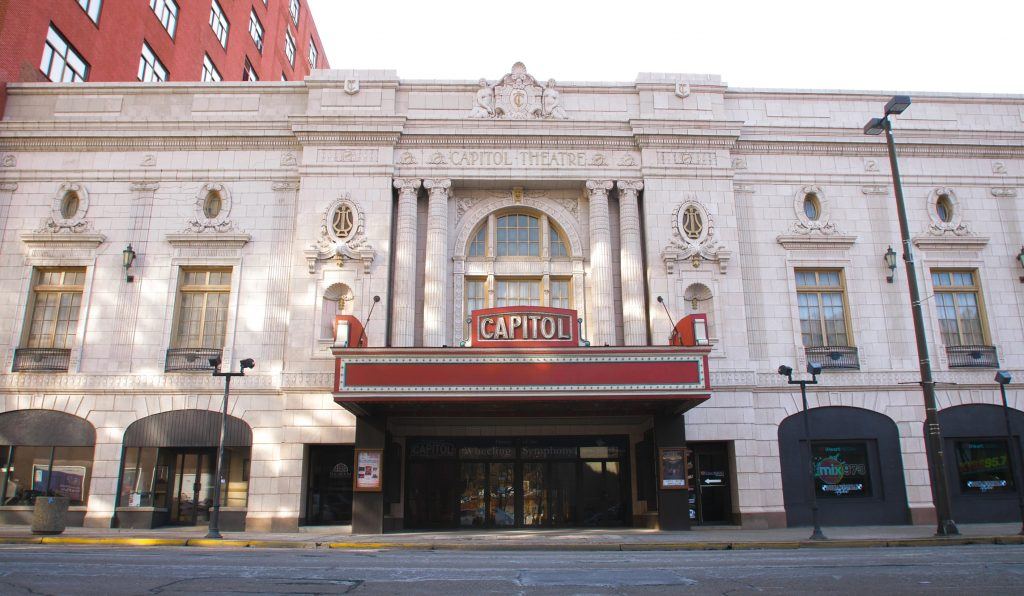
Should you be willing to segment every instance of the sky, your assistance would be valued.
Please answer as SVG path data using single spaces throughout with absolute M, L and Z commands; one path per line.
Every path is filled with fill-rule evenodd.
M 394 69 L 402 79 L 498 80 L 518 60 L 539 80 L 633 82 L 639 72 L 718 74 L 731 87 L 756 88 L 871 90 L 911 92 L 918 91 L 1024 94 L 1024 0 L 909 0 L 882 2 L 874 0 L 702 0 L 621 0 L 617 2 L 562 0 L 432 0 L 308 0 L 332 68 Z

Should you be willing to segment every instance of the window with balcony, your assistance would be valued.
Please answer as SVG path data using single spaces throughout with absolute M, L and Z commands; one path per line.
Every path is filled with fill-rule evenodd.
M 175 36 L 177 20 L 179 11 L 178 6 L 173 0 L 150 0 L 150 6 L 154 13 L 165 29 L 172 38 Z
M 17 372 L 52 372 L 67 371 L 78 326 L 85 276 L 85 268 L 42 268 L 35 271 L 34 282 L 28 315 L 28 326 L 22 346 L 16 349 L 13 370 Z
M 289 12 L 291 16 L 293 24 L 298 27 L 299 18 L 300 10 L 300 4 L 299 0 L 289 0 Z
M 168 351 L 165 371 L 210 371 L 209 358 L 220 357 L 224 344 L 232 273 L 230 269 L 182 269 L 177 299 L 177 313 L 171 347 Z
M 229 23 L 222 9 L 216 0 L 212 0 L 210 19 L 210 24 L 217 38 L 220 42 L 222 47 L 226 48 L 229 29 Z
M 824 368 L 859 368 L 857 349 L 852 344 L 848 330 L 849 324 L 845 300 L 844 278 L 841 270 L 796 270 L 797 295 L 802 339 L 808 361 L 819 363 Z
M 309 46 L 309 52 L 308 54 L 309 64 L 311 68 L 317 68 L 318 55 L 318 51 L 314 41 L 311 36 Z
M 99 15 L 101 10 L 102 0 L 78 0 L 78 3 L 94 23 L 98 23 Z
M 995 347 L 990 345 L 987 329 L 984 323 L 982 298 L 976 270 L 933 270 L 931 273 L 934 296 L 940 331 L 951 368 L 971 367 L 994 368 L 999 366 Z
M 166 68 L 158 58 L 148 44 L 144 42 L 142 47 L 138 72 L 138 80 L 144 82 L 163 82 L 167 80 L 168 76 L 168 72 Z
M 286 28 L 285 33 L 285 52 L 288 59 L 290 65 L 294 66 L 296 49 L 295 43 L 293 38 L 289 31 Z
M 222 81 L 222 77 L 209 56 L 204 54 L 204 58 L 203 63 L 201 79 L 204 82 L 218 82 Z
M 81 82 L 87 80 L 88 70 L 88 65 L 80 54 L 75 50 L 61 33 L 51 24 L 49 27 L 43 49 L 40 70 L 51 82 Z
M 262 24 L 254 10 L 250 11 L 249 32 L 256 47 L 262 54 L 263 48 L 264 29 Z

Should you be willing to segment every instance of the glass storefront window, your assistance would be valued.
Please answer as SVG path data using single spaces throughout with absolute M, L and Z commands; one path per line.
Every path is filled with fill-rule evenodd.
M 976 440 L 955 440 L 955 450 L 960 489 L 962 493 L 977 494 L 999 493 L 1013 490 L 1013 478 L 1009 460 L 1008 447 L 1005 439 L 980 439 Z
M 179 448 L 131 447 L 125 449 L 122 467 L 119 507 L 131 507 L 180 508 L 181 502 L 197 500 L 191 493 L 197 482 L 200 486 L 200 503 L 206 504 L 213 487 L 212 476 L 215 468 L 216 448 Z M 251 447 L 225 447 L 224 466 L 226 483 L 221 493 L 221 505 L 225 507 L 247 507 Z
M 811 444 L 815 479 L 815 495 L 820 498 L 852 498 L 873 496 L 871 481 L 868 448 L 867 442 L 823 442 Z
M 0 449 L 3 462 L 0 491 L 3 506 L 33 505 L 37 496 L 68 496 L 71 505 L 85 505 L 88 496 L 94 447 L 12 446 Z

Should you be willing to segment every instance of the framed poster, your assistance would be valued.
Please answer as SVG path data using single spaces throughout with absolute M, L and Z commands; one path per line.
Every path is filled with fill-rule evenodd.
M 686 449 L 682 447 L 659 448 L 659 488 L 663 490 L 683 490 L 687 489 Z
M 354 479 L 354 491 L 361 492 L 382 492 L 382 463 L 383 449 L 355 449 L 356 472 Z

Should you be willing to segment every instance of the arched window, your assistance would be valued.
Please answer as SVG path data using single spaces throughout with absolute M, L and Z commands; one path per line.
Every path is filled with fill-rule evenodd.
M 321 323 L 321 339 L 334 339 L 334 321 L 336 315 L 349 314 L 353 313 L 354 295 L 352 291 L 346 284 L 336 283 L 326 289 L 323 296 Z
M 469 257 L 482 257 L 486 255 L 486 240 L 487 226 L 482 224 L 474 236 L 470 243 L 468 254 Z
M 511 256 L 527 256 L 540 257 L 540 231 L 538 218 L 531 215 L 513 213 L 499 216 L 496 223 L 496 256 L 500 257 Z
M 562 236 L 556 229 L 554 225 L 549 223 L 549 248 L 550 256 L 554 258 L 561 257 L 568 257 L 569 255 L 566 245 Z

